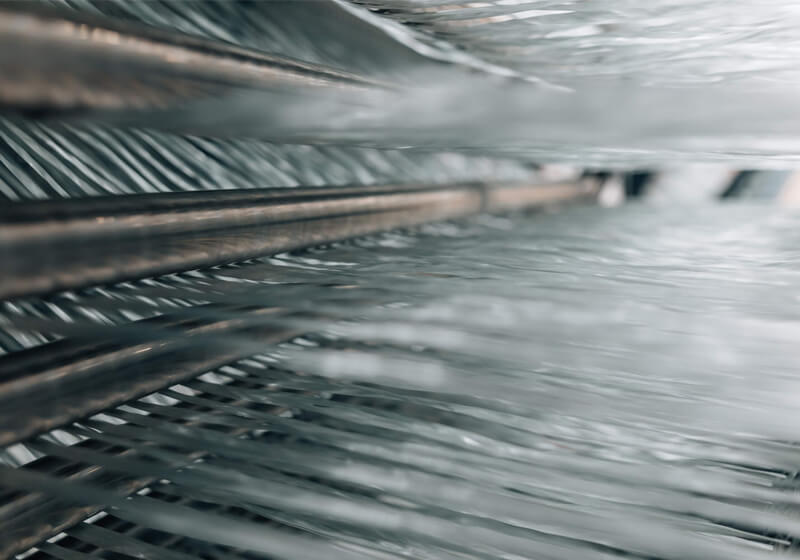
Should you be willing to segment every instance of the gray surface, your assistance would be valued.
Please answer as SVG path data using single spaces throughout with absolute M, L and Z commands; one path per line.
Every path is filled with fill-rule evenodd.
M 633 557 L 766 559 L 790 545 L 797 532 L 794 521 L 797 450 L 793 442 L 797 409 L 795 309 L 797 215 L 754 204 L 655 210 L 643 207 L 577 209 L 527 220 L 482 219 L 468 224 L 428 227 L 416 235 L 393 233 L 302 254 L 78 294 L 4 308 L 4 316 L 19 328 L 73 337 L 141 337 L 153 332 L 116 330 L 128 317 L 181 312 L 200 321 L 246 316 L 238 306 L 256 303 L 317 316 L 275 321 L 308 333 L 289 344 L 264 347 L 254 356 L 159 397 L 84 423 L 93 433 L 73 426 L 65 432 L 134 450 L 151 460 L 114 459 L 120 448 L 67 452 L 30 442 L 30 450 L 82 460 L 127 477 L 149 477 L 161 466 L 167 473 L 148 495 L 123 503 L 96 480 L 87 486 L 38 478 L 6 477 L 7 486 L 40 490 L 71 502 L 115 505 L 103 525 L 121 533 L 103 541 L 83 525 L 67 532 L 77 538 L 56 543 L 55 553 L 90 540 L 106 547 L 158 545 L 190 556 L 239 557 L 232 544 L 268 557 L 307 558 L 303 542 L 336 555 L 349 545 L 366 555 L 494 558 L 504 554 L 550 558 L 614 558 L 621 550 Z M 203 462 L 170 474 L 182 455 L 212 452 Z M 248 438 L 225 437 L 227 429 L 244 429 Z M 165 540 L 135 528 L 144 526 L 163 531 Z M 206 345 L 197 338 L 197 357 Z M 244 334 L 239 344 L 258 339 Z

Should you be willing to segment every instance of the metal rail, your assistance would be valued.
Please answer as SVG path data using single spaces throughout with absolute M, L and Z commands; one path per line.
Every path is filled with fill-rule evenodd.
M 384 230 L 467 216 L 485 211 L 494 212 L 533 207 L 576 199 L 591 194 L 592 186 L 586 183 L 562 183 L 558 184 L 497 186 L 468 184 L 427 187 L 379 187 L 259 190 L 185 194 L 116 196 L 94 199 L 12 203 L 0 208 L 0 257 L 4 269 L 0 279 L 0 299 L 35 295 L 212 266 L 327 243 Z
M 387 88 L 386 84 L 337 70 L 219 42 L 123 21 L 43 8 L 28 2 L 4 2 L 0 7 L 0 110 L 48 115 L 92 111 L 159 109 L 181 108 L 183 103 L 217 97 L 236 88 L 253 89 L 288 88 L 304 90 L 339 90 L 350 91 L 368 88 Z
M 181 321 L 164 318 L 148 321 L 151 340 L 114 346 L 113 341 L 100 345 L 64 340 L 39 348 L 2 357 L 0 368 L 5 378 L 0 380 L 0 417 L 0 446 L 34 435 L 191 378 L 253 353 L 255 344 L 278 343 L 300 334 L 296 329 L 256 324 L 261 317 L 281 314 L 279 309 L 265 308 L 245 313 L 237 319 L 205 322 L 190 328 L 181 328 Z M 43 494 L 27 493 L 6 497 L 0 494 L 0 559 L 11 558 L 100 510 L 101 506 L 73 506 Z M 109 477 L 108 468 L 72 463 L 76 467 L 68 478 L 73 481 L 102 481 L 115 491 L 130 494 L 151 482 L 153 478 Z M 70 463 L 35 461 L 31 467 L 38 471 L 69 468 Z M 242 336 L 242 329 L 248 329 L 249 345 L 222 343 L 220 336 Z M 133 449 L 123 449 L 118 456 L 137 456 Z M 91 445 L 96 449 L 97 441 L 89 440 L 80 445 Z M 197 344 L 196 336 L 205 337 L 204 344 Z M 186 463 L 201 455 L 186 455 Z M 161 359 L 148 359 L 143 356 L 151 353 Z M 228 435 L 238 435 L 233 429 Z

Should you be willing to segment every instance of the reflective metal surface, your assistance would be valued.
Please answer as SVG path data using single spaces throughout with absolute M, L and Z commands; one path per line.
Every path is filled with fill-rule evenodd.
M 401 187 L 256 191 L 107 198 L 84 201 L 35 202 L 7 205 L 0 213 L 0 254 L 7 272 L 0 281 L 0 297 L 7 298 L 85 287 L 222 264 L 335 241 L 384 230 L 479 213 L 519 209 L 572 200 L 592 194 L 592 183 L 566 183 L 551 185 L 488 186 L 479 184 L 407 188 Z
M 76 557 L 87 553 L 186 558 L 307 557 L 318 554 L 348 557 L 498 558 L 510 555 L 550 558 L 728 558 L 756 560 L 795 555 L 796 466 L 796 312 L 787 302 L 795 295 L 797 214 L 767 206 L 738 204 L 689 208 L 578 208 L 512 220 L 485 216 L 470 222 L 425 227 L 415 233 L 389 233 L 320 249 L 211 270 L 3 305 L 3 315 L 19 331 L 53 333 L 70 346 L 81 340 L 135 347 L 149 340 L 175 341 L 172 347 L 128 356 L 131 362 L 98 376 L 73 377 L 72 395 L 91 394 L 102 382 L 137 370 L 137 377 L 184 372 L 183 365 L 219 347 L 251 353 L 211 372 L 9 448 L 3 459 L 17 470 L 2 472 L 4 520 L 14 543 L 47 511 L 53 528 L 76 511 L 104 511 L 38 548 L 36 559 Z M 212 339 L 202 335 L 205 323 L 240 325 Z M 304 334 L 290 339 L 262 335 L 261 328 L 288 328 Z M 58 358 L 46 343 L 32 346 L 32 356 Z M 168 325 L 170 315 L 194 324 L 187 328 Z M 254 307 L 283 309 L 254 319 Z M 8 364 L 24 356 L 18 349 L 8 356 Z

